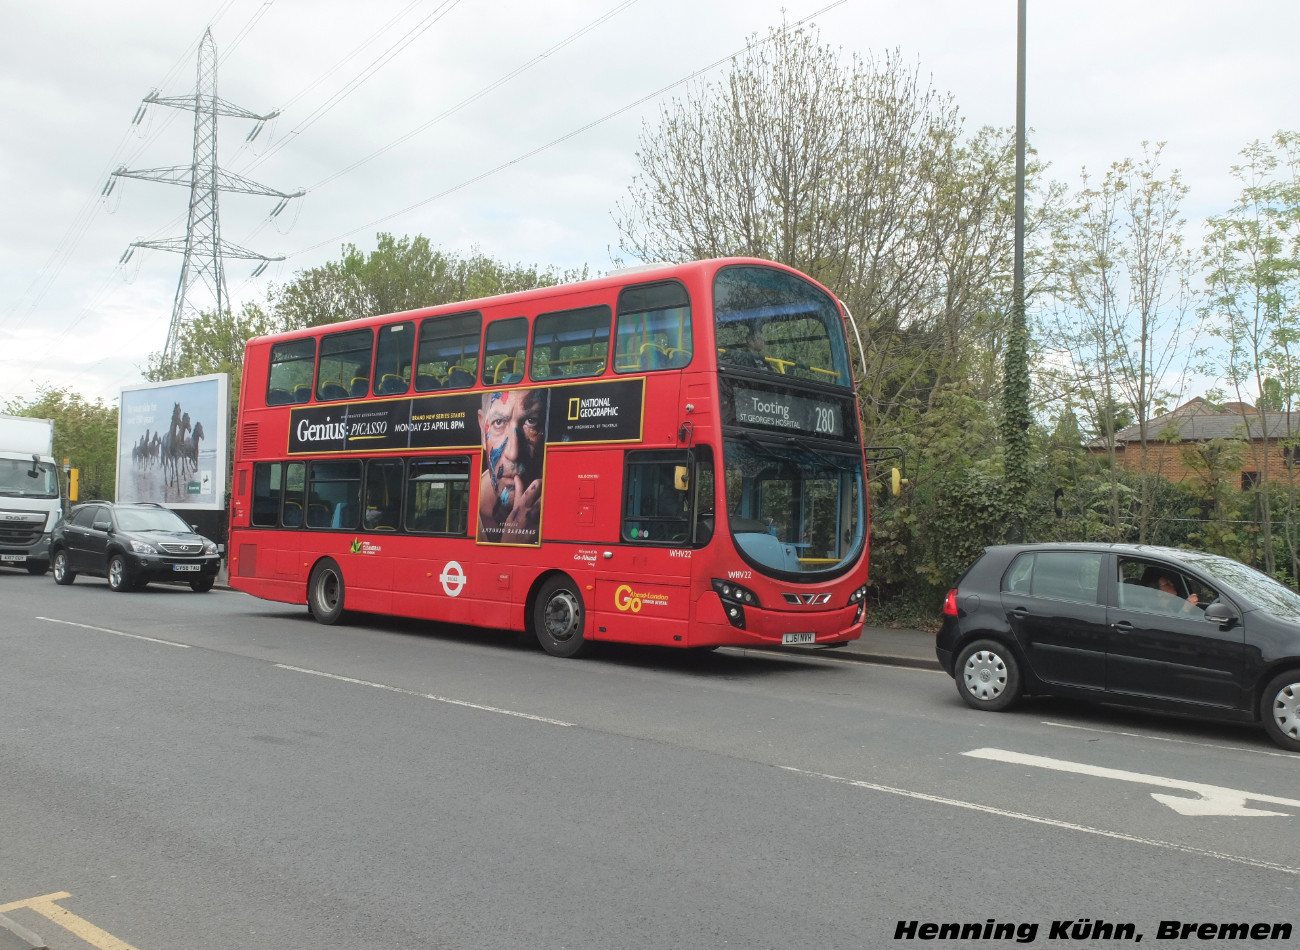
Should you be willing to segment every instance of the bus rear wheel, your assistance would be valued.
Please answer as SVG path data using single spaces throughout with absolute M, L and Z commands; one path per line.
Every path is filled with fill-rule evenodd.
M 318 563 L 312 570 L 308 584 L 307 597 L 307 604 L 310 614 L 317 622 L 328 625 L 338 624 L 344 614 L 345 586 L 341 571 L 336 562 L 327 558 Z
M 543 649 L 551 655 L 563 658 L 576 658 L 589 652 L 592 644 L 584 638 L 585 611 L 582 597 L 577 584 L 566 575 L 557 575 L 547 580 L 539 590 L 534 603 L 532 621 L 535 634 Z

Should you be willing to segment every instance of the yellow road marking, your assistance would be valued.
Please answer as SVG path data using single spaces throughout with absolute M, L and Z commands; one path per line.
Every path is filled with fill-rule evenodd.
M 85 942 L 101 950 L 137 950 L 133 946 L 117 938 L 56 904 L 58 900 L 69 898 L 71 894 L 67 892 L 57 892 L 42 896 L 0 905 L 0 914 L 23 908 L 32 910 L 68 931 Z

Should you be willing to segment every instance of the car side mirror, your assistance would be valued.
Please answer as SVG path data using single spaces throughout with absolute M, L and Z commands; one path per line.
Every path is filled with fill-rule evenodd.
M 1209 604 L 1204 613 L 1205 619 L 1218 624 L 1220 629 L 1227 630 L 1232 628 L 1238 620 L 1237 615 L 1228 605 L 1221 602 Z

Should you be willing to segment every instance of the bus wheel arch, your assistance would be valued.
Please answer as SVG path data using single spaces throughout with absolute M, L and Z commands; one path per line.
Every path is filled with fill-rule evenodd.
M 542 576 L 538 581 L 528 601 L 527 621 L 529 630 L 548 654 L 563 658 L 577 658 L 590 652 L 592 644 L 585 636 L 584 630 L 587 617 L 585 603 L 580 585 L 566 573 L 556 571 Z
M 308 610 L 315 621 L 326 625 L 332 625 L 340 622 L 344 614 L 346 586 L 340 566 L 332 558 L 326 557 L 319 560 L 312 568 L 307 585 L 306 600 Z

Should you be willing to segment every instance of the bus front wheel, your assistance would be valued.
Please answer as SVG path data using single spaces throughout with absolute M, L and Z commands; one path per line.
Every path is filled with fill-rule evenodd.
M 554 656 L 565 658 L 575 658 L 588 653 L 592 644 L 584 638 L 585 611 L 581 594 L 577 584 L 566 575 L 558 575 L 547 580 L 539 590 L 533 606 L 533 627 L 538 640 L 545 651 Z
M 344 614 L 345 586 L 341 571 L 336 562 L 327 558 L 316 565 L 310 576 L 307 593 L 307 606 L 312 617 L 319 623 L 330 625 L 338 623 Z

